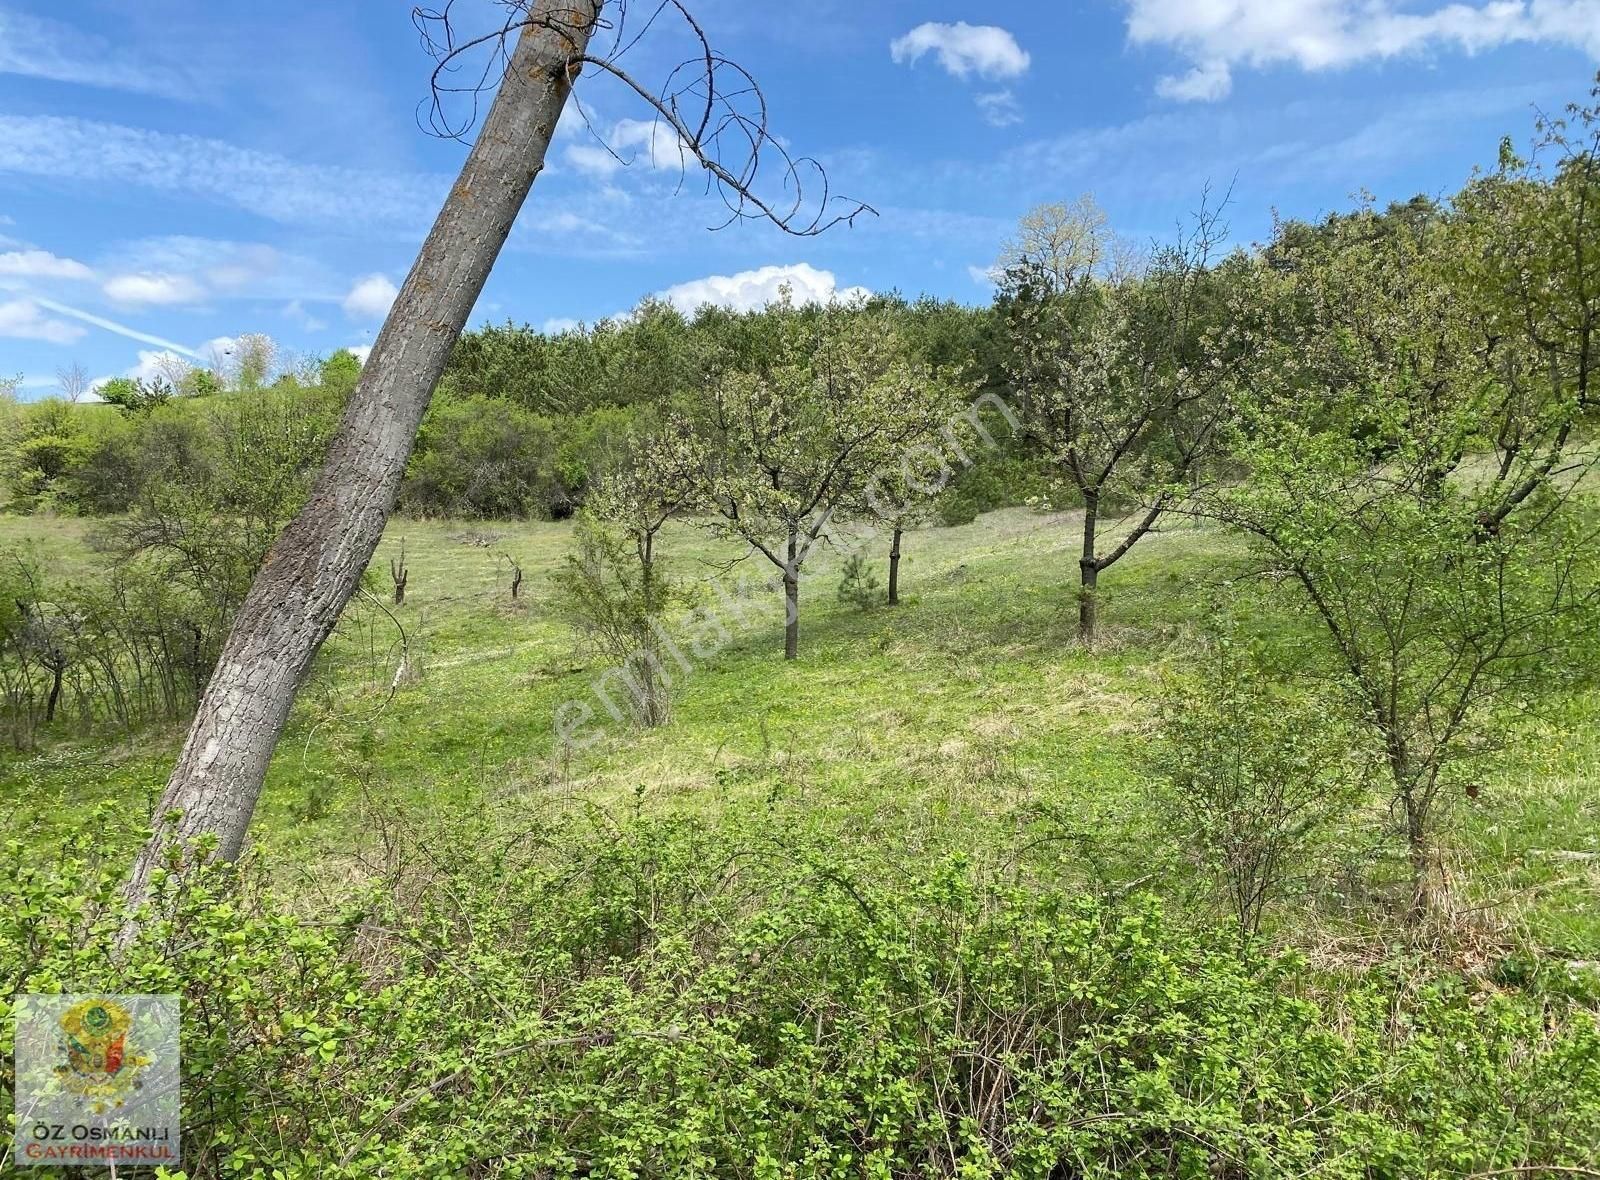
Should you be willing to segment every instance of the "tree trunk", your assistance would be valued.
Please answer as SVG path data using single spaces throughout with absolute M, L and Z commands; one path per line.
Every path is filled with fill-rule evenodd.
M 1407 916 L 1414 923 L 1422 921 L 1433 908 L 1431 855 L 1429 845 L 1426 806 L 1418 794 L 1417 784 L 1409 764 L 1408 750 L 1391 736 L 1387 742 L 1391 770 L 1404 811 L 1409 862 L 1412 878 L 1412 895 Z
M 665 723 L 668 718 L 668 698 L 663 676 L 660 643 L 656 635 L 647 624 L 642 630 L 638 640 L 639 722 L 643 728 L 653 728 Z
M 783 573 L 785 597 L 785 660 L 795 660 L 798 655 L 799 623 L 799 591 L 798 542 L 797 533 L 790 531 L 787 548 L 787 560 Z
M 893 532 L 892 544 L 890 552 L 888 590 L 888 605 L 899 605 L 898 586 L 898 578 L 901 553 L 902 528 L 896 527 Z
M 66 664 L 64 660 L 58 660 L 52 662 L 49 666 L 52 672 L 52 686 L 48 697 L 45 715 L 45 723 L 50 725 L 54 720 L 63 687 L 63 680 Z
M 1080 564 L 1079 621 L 1079 639 L 1086 644 L 1091 643 L 1095 635 L 1097 619 L 1097 585 L 1100 568 L 1096 552 L 1096 540 L 1098 505 L 1098 492 L 1085 493 L 1085 507 Z
M 1431 858 L 1428 838 L 1427 805 L 1419 793 L 1415 774 L 1411 766 L 1408 745 L 1382 718 L 1380 710 L 1380 728 L 1384 734 L 1387 759 L 1398 797 L 1404 811 L 1409 862 L 1412 878 L 1412 894 L 1407 913 L 1408 920 L 1416 924 L 1426 917 L 1433 905 L 1431 882 Z
M 570 59 L 585 50 L 600 0 L 537 0 L 529 16 L 482 129 L 374 345 L 308 501 L 269 552 L 239 610 L 156 813 L 156 832 L 137 858 L 129 885 L 129 901 L 141 901 L 165 843 L 216 833 L 220 857 L 232 859 L 241 851 L 269 761 L 304 675 L 353 593 L 381 537 L 420 423 L 447 359 L 543 163 L 549 141 L 571 88 Z M 170 812 L 182 813 L 174 824 L 162 819 Z
M 1432 863 L 1427 835 L 1426 816 L 1408 789 L 1405 800 L 1409 860 L 1412 876 L 1412 896 L 1408 917 L 1414 923 L 1422 921 L 1433 908 Z

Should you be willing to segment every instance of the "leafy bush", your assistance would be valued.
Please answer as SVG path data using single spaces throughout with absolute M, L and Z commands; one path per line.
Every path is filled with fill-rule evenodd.
M 556 609 L 581 636 L 590 653 L 609 664 L 599 683 L 621 680 L 635 721 L 646 728 L 662 724 L 669 718 L 672 680 L 661 645 L 661 621 L 669 608 L 683 597 L 680 589 L 661 569 L 658 559 L 644 560 L 644 551 L 619 528 L 584 513 L 574 529 L 575 552 L 569 554 L 552 579 Z
M 994 451 L 977 451 L 972 466 L 962 469 L 935 502 L 935 511 L 941 523 L 947 526 L 971 524 L 979 514 L 1022 504 L 1044 493 L 1051 483 L 1050 471 L 1045 461 L 1022 450 L 1022 443 L 1004 437 L 1004 427 L 991 422 L 990 429 L 994 435 L 1002 438 L 1002 446 Z
M 882 601 L 882 587 L 874 571 L 860 553 L 851 555 L 844 566 L 837 596 L 840 602 L 855 609 L 865 611 L 880 605 Z
M 1473 992 L 1457 980 L 1374 975 L 1321 995 L 1299 961 L 1228 950 L 1166 926 L 1153 901 L 1102 902 L 990 882 L 961 859 L 873 870 L 820 839 L 774 830 L 769 816 L 719 825 L 644 815 L 561 826 L 497 821 L 478 809 L 446 831 L 382 833 L 389 870 L 347 913 L 295 916 L 256 888 L 253 874 L 210 868 L 164 874 L 154 912 L 121 962 L 103 953 L 116 925 L 118 874 L 88 837 L 48 867 L 11 845 L 0 884 L 0 979 L 10 993 L 92 989 L 183 993 L 188 1176 L 852 1177 L 1456 1176 L 1590 1166 L 1600 1139 L 1600 1036 L 1593 1017 L 1565 1000 Z M 0 1036 L 11 1036 L 8 1002 L 0 1003 Z
M 1257 933 L 1266 906 L 1281 896 L 1291 878 L 1304 869 L 1328 822 L 1349 810 L 1368 784 L 1379 753 L 1365 748 L 1352 726 L 1340 723 L 1337 707 L 1311 696 L 1276 672 L 1260 651 L 1226 633 L 1188 653 L 1184 671 L 1170 675 L 1159 703 L 1159 719 L 1146 758 L 1178 835 L 1203 867 L 1220 881 L 1232 914 L 1245 934 Z
M 551 422 L 513 404 L 489 399 L 441 400 L 435 403 L 423 425 L 401 494 L 401 507 L 412 514 L 487 517 L 545 516 L 556 493 L 553 473 L 554 433 Z
M 46 492 L 26 502 L 33 510 L 51 506 L 127 513 L 95 530 L 90 539 L 109 559 L 71 571 L 24 549 L 0 548 L 0 714 L 18 748 L 31 746 L 36 726 L 69 714 L 87 729 L 107 722 L 122 727 L 184 717 L 194 705 L 210 674 L 233 616 L 272 541 L 305 498 L 339 411 L 338 394 L 289 386 L 150 407 L 131 421 L 112 410 L 47 404 L 42 420 L 72 423 L 93 461 L 52 475 Z
M 309 472 L 319 466 L 348 389 L 301 385 L 286 379 L 270 388 L 175 397 L 171 385 L 158 381 L 147 387 L 123 378 L 106 387 L 114 405 L 71 404 L 56 398 L 10 408 L 0 420 L 0 474 L 16 511 L 117 514 L 172 485 L 214 487 L 229 494 L 214 505 L 220 513 L 249 508 L 265 497 L 298 500 Z M 197 370 L 189 386 L 208 387 Z
M 72 509 L 70 499 L 63 493 L 70 478 L 93 454 L 94 443 L 77 408 L 60 399 L 51 398 L 17 408 L 7 428 L 2 468 L 12 508 L 26 512 Z
M 616 453 L 625 453 L 629 429 L 637 417 L 629 411 L 603 407 L 584 415 L 554 417 L 533 412 L 511 401 L 485 397 L 456 398 L 440 395 L 425 418 L 400 496 L 400 508 L 413 515 L 508 519 L 567 519 L 584 500 L 592 477 L 609 466 Z

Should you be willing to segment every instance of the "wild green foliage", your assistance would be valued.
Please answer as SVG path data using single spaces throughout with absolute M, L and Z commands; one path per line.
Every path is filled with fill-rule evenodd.
M 88 578 L 68 577 L 54 570 L 38 547 L 0 548 L 0 674 L 1 708 L 15 749 L 32 750 L 40 734 L 49 730 L 54 737 L 182 719 L 192 708 L 210 670 L 224 620 L 218 606 L 174 579 L 160 563 L 137 557 L 106 564 Z
M 694 341 L 689 322 L 669 305 L 646 299 L 632 317 L 550 334 L 517 325 L 488 326 L 463 334 L 441 382 L 441 390 L 459 399 L 492 398 L 515 404 L 532 413 L 552 417 L 576 416 L 604 407 L 622 407 L 664 400 L 695 384 Z
M 101 388 L 104 404 L 73 404 L 56 398 L 10 407 L 0 421 L 0 476 L 9 494 L 9 510 L 95 516 L 124 513 L 140 499 L 160 495 L 168 486 L 232 481 L 238 486 L 227 494 L 229 503 L 284 494 L 279 473 L 292 467 L 300 474 L 319 463 L 331 420 L 336 418 L 350 385 L 304 385 L 290 377 L 251 387 L 222 389 L 208 370 L 190 369 L 176 386 L 160 376 L 144 382 L 115 377 Z M 270 481 L 264 489 L 251 486 L 262 477 Z
M 31 503 L 113 504 L 124 513 L 95 530 L 94 541 L 103 558 L 79 572 L 60 571 L 36 549 L 0 549 L 0 573 L 16 612 L 0 618 L 0 682 L 13 743 L 27 749 L 39 726 L 66 723 L 86 730 L 180 720 L 192 709 L 209 675 L 234 614 L 261 559 L 307 491 L 340 406 L 332 392 L 289 387 L 151 406 L 129 421 L 102 407 L 85 409 L 47 402 L 41 418 L 81 432 L 87 465 L 57 473 Z M 11 455 L 39 455 L 26 444 Z
M 0 405 L 5 474 L 17 510 L 117 514 L 87 551 L 60 542 L 74 521 L 18 522 L 57 544 L 0 552 L 0 699 L 14 744 L 45 750 L 0 761 L 19 826 L 0 884 L 0 991 L 96 988 L 183 992 L 191 1176 L 1385 1177 L 1580 1174 L 1600 1157 L 1600 1040 L 1595 1019 L 1593 668 L 1600 666 L 1600 523 L 1592 506 L 1594 332 L 1600 318 L 1596 111 L 1577 111 L 1454 198 L 1282 226 L 1270 247 L 1211 266 L 1197 244 L 1141 260 L 1124 254 L 1087 206 L 1050 208 L 1025 225 L 998 312 L 923 301 L 680 315 L 669 307 L 554 336 L 506 326 L 468 335 L 438 395 L 401 495 L 414 515 L 580 518 L 576 526 L 507 525 L 529 597 L 507 602 L 500 537 L 411 520 L 405 602 L 341 622 L 295 712 L 254 832 L 263 860 L 238 871 L 173 864 L 127 957 L 110 954 L 128 826 L 164 773 L 170 743 L 72 740 L 96 729 L 180 717 L 191 707 L 253 565 L 302 496 L 356 365 L 347 353 L 323 366 L 319 391 L 278 379 L 266 343 L 242 340 L 224 392 L 130 390 L 122 408 Z M 881 530 L 910 532 L 919 556 L 917 601 L 880 612 L 872 565 L 858 552 L 820 602 L 805 664 L 776 666 L 777 607 L 718 584 L 719 644 L 669 682 L 661 635 L 687 569 L 733 570 L 757 552 L 785 577 L 791 651 L 804 561 L 817 542 L 882 544 Z M 1080 571 L 1119 560 L 1116 644 L 1076 645 L 1059 600 L 1059 520 L 1013 510 L 947 531 L 912 527 L 1041 493 L 1054 470 L 1090 511 Z M 641 725 L 569 742 L 560 710 L 594 688 L 596 670 L 619 676 Z M 1143 501 L 1126 543 L 1102 553 L 1092 525 L 1101 510 Z M 449 655 L 402 681 L 385 644 Z M 943 420 L 957 394 L 992 396 L 965 427 Z M 999 428 L 1013 404 L 1026 410 L 1031 441 Z M 592 648 L 574 668 L 571 628 Z
M 1376 971 L 1335 986 L 1308 988 L 1295 958 L 1237 952 L 1171 926 L 1147 897 L 1109 903 L 992 880 L 961 859 L 902 865 L 888 883 L 832 846 L 758 817 L 712 823 L 644 818 L 500 827 L 479 813 L 435 828 L 384 827 L 397 858 L 347 910 L 297 916 L 216 868 L 160 877 L 153 920 L 121 963 L 92 952 L 114 926 L 119 876 L 82 840 L 50 868 L 27 861 L 14 846 L 0 884 L 0 971 L 7 993 L 70 987 L 183 994 L 187 1176 L 277 1173 L 286 1177 L 442 1176 L 749 1176 L 1186 1177 L 1235 1168 L 1243 1175 L 1454 1176 L 1588 1166 L 1600 1131 L 1600 1039 L 1591 1014 L 1562 999 L 1479 993 L 1424 972 Z
M 83 412 L 63 400 L 52 398 L 12 409 L 4 443 L 4 475 L 12 506 L 23 511 L 70 510 L 72 498 L 71 480 L 76 473 L 92 463 L 96 446 Z
M 576 549 L 554 579 L 560 609 L 611 668 L 605 675 L 620 677 L 627 687 L 636 722 L 647 727 L 663 724 L 669 713 L 671 678 L 664 665 L 662 625 L 671 606 L 685 597 L 666 571 L 656 541 L 668 522 L 703 496 L 705 457 L 703 443 L 681 419 L 652 430 L 639 430 L 626 438 L 624 447 L 589 498 L 575 531 Z
M 495 517 L 554 516 L 557 504 L 567 504 L 568 494 L 554 474 L 555 425 L 515 405 L 488 399 L 457 401 L 441 393 L 425 419 L 401 494 L 401 507 L 416 516 Z
M 132 414 L 142 413 L 171 402 L 174 392 L 170 383 L 158 377 L 147 381 L 123 377 L 115 377 L 105 382 L 98 391 L 103 402 Z
M 1258 934 L 1266 906 L 1281 899 L 1292 882 L 1315 870 L 1311 862 L 1328 835 L 1324 828 L 1356 807 L 1367 795 L 1376 752 L 1365 747 L 1359 731 L 1325 701 L 1272 666 L 1270 651 L 1226 632 L 1181 653 L 1159 699 L 1154 738 L 1144 763 L 1161 793 L 1182 849 L 1218 882 L 1230 913 L 1245 936 Z
M 226 619 L 241 601 L 260 562 L 282 528 L 304 500 L 320 463 L 341 406 L 335 394 L 323 390 L 277 389 L 235 394 L 206 402 L 190 411 L 199 436 L 194 447 L 185 449 L 179 464 L 143 481 L 127 516 L 106 527 L 103 545 L 125 558 L 141 555 L 157 563 L 170 579 L 191 591 Z
M 19 750 L 31 749 L 36 726 L 53 722 L 61 700 L 64 675 L 70 659 L 67 645 L 71 619 L 46 607 L 41 593 L 42 571 L 36 551 L 14 551 L 0 555 L 0 687 L 12 745 Z
M 682 596 L 654 556 L 619 526 L 587 513 L 580 515 L 574 532 L 575 548 L 553 579 L 556 608 L 586 641 L 592 653 L 602 662 L 601 675 L 622 682 L 635 722 L 648 728 L 666 722 L 670 712 L 670 677 L 663 660 L 660 626 L 670 606 Z
M 698 415 L 706 406 L 715 373 L 758 370 L 775 362 L 794 310 L 778 307 L 740 314 L 708 306 L 688 318 L 666 305 L 647 299 L 629 318 L 547 334 L 526 326 L 489 326 L 463 335 L 423 428 L 402 495 L 402 507 L 414 513 L 561 519 L 583 503 L 625 443 L 624 436 L 651 419 Z M 875 297 L 856 312 L 878 325 L 893 325 L 908 364 L 939 370 L 988 392 L 998 392 L 990 311 L 927 298 L 908 303 L 896 297 Z M 973 512 L 1019 503 L 1009 475 L 998 479 L 992 469 L 1000 453 L 986 450 L 955 479 Z M 474 489 L 508 467 L 504 447 L 488 447 L 464 434 L 515 440 L 526 494 L 481 496 Z M 1006 457 L 1021 470 L 1029 460 L 1013 455 L 1015 442 L 1006 439 Z M 567 452 L 559 464 L 549 456 L 552 436 Z
M 440 394 L 426 418 L 400 494 L 401 509 L 414 516 L 501 519 L 566 519 L 584 502 L 592 486 L 625 447 L 628 432 L 636 427 L 638 414 L 631 409 L 603 408 L 578 416 L 551 418 L 501 399 L 454 397 Z
M 342 397 L 347 396 L 359 378 L 363 362 L 353 353 L 347 349 L 333 354 L 320 364 L 319 377 L 322 386 L 335 392 Z
M 852 554 L 847 560 L 843 568 L 837 593 L 838 601 L 857 610 L 868 610 L 883 604 L 883 587 L 874 571 L 861 554 Z
M 1285 240 L 1249 277 L 1257 320 L 1247 345 L 1249 393 L 1241 395 L 1236 457 L 1248 477 L 1217 492 L 1211 512 L 1248 536 L 1282 574 L 1323 635 L 1327 660 L 1344 677 L 1351 715 L 1382 745 L 1411 862 L 1415 909 L 1427 910 L 1436 878 L 1433 849 L 1440 805 L 1456 796 L 1472 766 L 1554 695 L 1591 680 L 1600 614 L 1600 532 L 1582 484 L 1597 459 L 1585 431 L 1600 293 L 1591 272 L 1600 245 L 1600 163 L 1557 131 L 1544 141 L 1567 152 L 1549 183 L 1533 183 L 1509 157 L 1500 176 L 1469 189 L 1459 209 L 1411 227 L 1365 211 L 1331 224 L 1307 243 Z M 1538 252 L 1540 279 L 1525 278 L 1523 250 Z M 1576 115 L 1593 136 L 1600 111 Z

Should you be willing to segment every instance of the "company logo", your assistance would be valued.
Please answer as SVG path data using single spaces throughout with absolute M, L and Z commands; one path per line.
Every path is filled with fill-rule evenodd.
M 180 1163 L 179 997 L 170 996 L 86 994 L 70 995 L 24 995 L 16 998 L 15 1115 L 12 1161 L 16 1166 L 99 1167 L 122 1165 L 177 1168 Z
M 97 1114 L 125 1106 L 127 1099 L 143 1085 L 139 1076 L 152 1061 L 129 1038 L 132 1020 L 128 1010 L 109 998 L 100 997 L 76 1003 L 59 1019 L 65 1062 L 56 1068 L 66 1089 L 84 1099 L 88 1108 Z

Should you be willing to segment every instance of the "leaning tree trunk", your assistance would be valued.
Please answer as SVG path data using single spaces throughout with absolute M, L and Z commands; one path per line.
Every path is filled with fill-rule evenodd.
M 889 558 L 889 575 L 887 595 L 888 605 L 899 605 L 898 586 L 898 579 L 901 556 L 901 543 L 903 530 L 897 526 L 893 531 L 892 543 Z
M 1082 548 L 1080 560 L 1079 625 L 1079 638 L 1086 645 L 1094 640 L 1097 621 L 1097 585 L 1100 566 L 1096 551 L 1097 535 L 1098 492 L 1085 493 L 1085 511 L 1082 536 Z
M 537 0 L 529 15 L 481 131 L 373 347 L 308 501 L 270 550 L 239 610 L 156 813 L 157 829 L 136 860 L 127 892 L 131 902 L 142 900 L 165 845 L 215 833 L 218 855 L 231 860 L 241 851 L 272 752 L 284 728 L 299 685 L 353 593 L 381 538 L 424 413 L 454 345 L 539 171 L 572 82 L 571 59 L 584 52 L 603 0 Z

